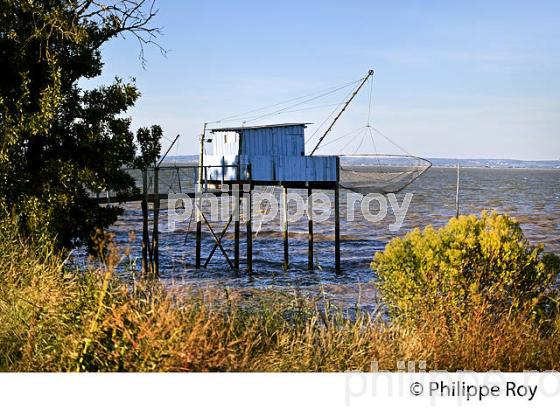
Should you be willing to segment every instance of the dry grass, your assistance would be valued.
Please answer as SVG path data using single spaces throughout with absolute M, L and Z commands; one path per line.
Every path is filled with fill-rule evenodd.
M 201 292 L 169 291 L 150 281 L 137 282 L 132 289 L 114 277 L 111 268 L 81 272 L 65 272 L 60 258 L 50 253 L 47 247 L 40 248 L 25 244 L 7 228 L 3 226 L 0 241 L 0 371 L 328 371 L 369 370 L 374 360 L 382 370 L 395 370 L 398 361 L 425 361 L 429 369 L 452 370 L 464 369 L 482 371 L 494 369 L 506 371 L 560 369 L 560 342 L 558 321 L 550 322 L 545 330 L 542 325 L 522 314 L 494 316 L 482 305 L 469 315 L 453 317 L 447 312 L 429 312 L 415 325 L 391 324 L 378 317 L 359 314 L 354 318 L 333 309 L 319 307 L 310 299 L 282 294 L 262 292 L 250 296 L 219 290 Z

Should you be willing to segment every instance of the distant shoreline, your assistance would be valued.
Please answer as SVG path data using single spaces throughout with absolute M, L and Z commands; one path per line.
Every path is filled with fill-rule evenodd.
M 524 167 L 520 166 L 516 167 L 497 166 L 493 167 L 485 166 L 475 166 L 461 165 L 461 169 L 467 169 L 490 170 L 508 170 L 531 171 L 560 171 L 560 167 L 544 167 L 546 166 L 538 167 Z M 432 165 L 431 169 L 432 168 L 437 169 L 456 169 L 456 165 Z
M 454 167 L 459 163 L 462 168 L 498 169 L 560 169 L 560 160 L 525 160 L 503 159 L 466 159 L 430 158 L 433 167 L 443 168 Z
M 543 170 L 560 170 L 560 160 L 524 160 L 502 159 L 463 159 L 441 158 L 427 158 L 432 164 L 432 168 L 455 168 L 458 162 L 462 168 L 483 169 L 498 169 Z M 165 161 L 166 163 L 181 162 L 198 162 L 198 155 L 178 155 L 176 156 L 169 156 Z

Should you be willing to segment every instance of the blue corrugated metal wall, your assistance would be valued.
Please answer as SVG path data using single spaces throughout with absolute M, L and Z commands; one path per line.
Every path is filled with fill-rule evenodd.
M 304 155 L 304 126 L 289 126 L 285 127 L 277 127 L 265 128 L 247 129 L 242 131 L 240 155 L 267 155 L 290 156 L 300 156 Z
M 336 156 L 305 156 L 305 138 L 304 133 L 305 125 L 300 124 L 285 126 L 274 126 L 234 130 L 214 131 L 213 144 L 213 155 L 205 156 L 205 165 L 217 167 L 211 169 L 209 178 L 215 180 L 233 180 L 237 178 L 234 169 L 223 167 L 223 165 L 235 165 L 239 164 L 243 167 L 250 163 L 252 167 L 252 179 L 256 181 L 268 181 L 272 182 L 295 181 L 331 182 L 336 180 Z
M 221 180 L 223 174 L 224 180 L 236 180 L 236 172 L 234 168 L 221 167 L 224 165 L 234 165 L 241 164 L 242 174 L 244 173 L 245 166 L 250 163 L 252 171 L 252 179 L 255 181 L 268 181 L 273 182 L 292 181 L 331 182 L 336 181 L 336 156 L 303 156 L 297 157 L 262 155 L 220 156 L 206 156 L 204 164 L 212 167 L 208 177 L 213 180 Z

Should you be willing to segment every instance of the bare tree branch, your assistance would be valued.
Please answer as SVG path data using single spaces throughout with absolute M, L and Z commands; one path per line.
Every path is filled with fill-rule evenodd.
M 152 25 L 154 19 L 158 12 L 155 4 L 155 0 L 119 0 L 107 1 L 83 0 L 77 4 L 76 10 L 76 15 L 80 22 L 84 23 L 91 22 L 95 22 L 97 27 L 100 27 L 93 44 L 94 48 L 99 48 L 104 43 L 112 37 L 119 36 L 125 37 L 130 34 L 137 40 L 140 48 L 139 58 L 144 68 L 146 64 L 145 53 L 145 46 L 155 46 L 164 56 L 167 52 L 156 40 L 161 34 L 161 28 Z

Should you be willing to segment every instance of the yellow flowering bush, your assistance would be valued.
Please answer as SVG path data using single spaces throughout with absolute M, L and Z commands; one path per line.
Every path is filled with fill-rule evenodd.
M 483 212 L 480 217 L 473 215 L 451 219 L 445 227 L 438 229 L 428 226 L 423 231 L 415 229 L 402 238 L 395 239 L 388 244 L 385 250 L 375 255 L 372 265 L 378 276 L 378 285 L 393 319 L 415 320 L 422 316 L 421 312 L 443 312 L 449 317 L 455 314 L 464 315 L 483 305 L 496 313 L 529 307 L 542 309 L 544 301 L 550 301 L 553 282 L 560 268 L 559 258 L 551 254 L 544 254 L 542 245 L 534 247 L 529 244 L 516 220 L 506 215 Z

